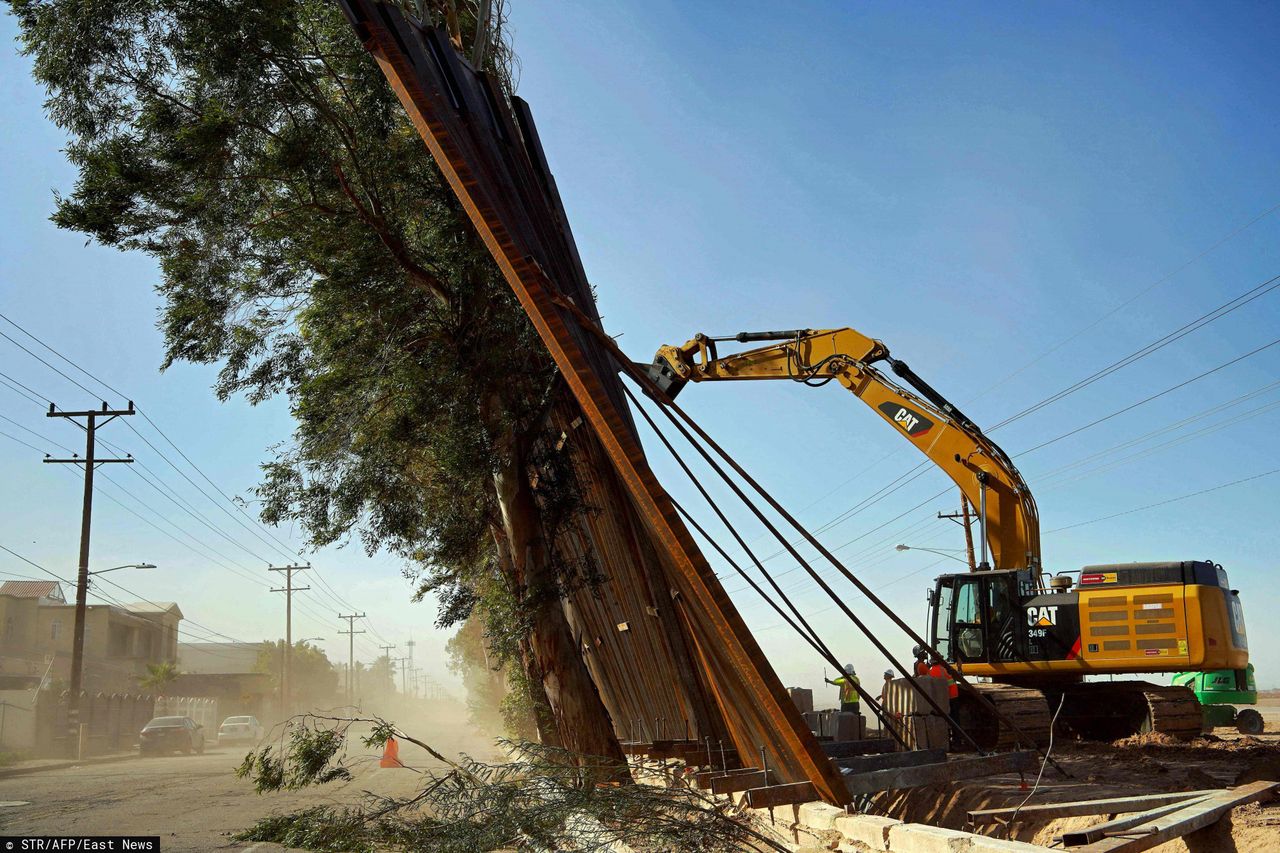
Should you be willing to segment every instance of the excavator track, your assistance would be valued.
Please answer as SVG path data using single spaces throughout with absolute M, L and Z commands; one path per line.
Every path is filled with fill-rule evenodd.
M 953 715 L 962 728 L 971 735 L 982 749 L 1006 750 L 1032 747 L 1028 740 L 1041 747 L 1049 742 L 1052 715 L 1044 693 L 1036 689 L 997 684 L 973 684 L 974 688 L 994 705 L 1000 711 L 1000 718 L 995 715 L 977 699 L 964 693 L 953 702 Z M 959 749 L 973 749 L 971 745 L 953 735 L 953 745 Z
M 1146 719 L 1139 727 L 1139 734 L 1158 732 L 1182 740 L 1189 740 L 1201 734 L 1203 729 L 1203 710 L 1193 691 L 1186 687 L 1180 686 L 1159 687 L 1144 685 L 1143 695 L 1148 711 Z
M 1203 713 L 1195 694 L 1189 689 L 1181 686 L 1164 686 L 1138 681 L 1111 682 L 1099 681 L 1072 685 L 1048 692 L 1049 703 L 1055 707 L 1060 700 L 1064 705 L 1057 724 L 1060 735 L 1098 741 L 1112 741 L 1136 735 L 1158 732 L 1180 740 L 1188 740 L 1202 733 Z
M 1003 684 L 974 684 L 975 688 L 998 708 L 1003 716 L 1024 734 L 1021 740 L 1010 724 L 1001 721 L 974 697 L 963 694 L 952 703 L 954 718 L 982 749 L 1005 750 L 1028 746 L 1026 738 L 1039 746 L 1047 745 L 1055 711 L 1060 711 L 1056 724 L 1058 736 L 1088 740 L 1111 741 L 1131 736 L 1157 732 L 1179 740 L 1189 740 L 1202 733 L 1203 711 L 1193 691 L 1182 686 L 1159 686 L 1144 681 L 1082 683 L 1063 688 L 1044 690 Z M 953 734 L 952 745 L 957 750 L 972 749 L 972 745 Z

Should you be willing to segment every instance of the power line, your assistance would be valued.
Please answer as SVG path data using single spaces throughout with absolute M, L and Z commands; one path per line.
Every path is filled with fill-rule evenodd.
M 1275 276 L 1245 292 L 1108 366 L 1007 418 L 987 431 L 992 432 L 1031 414 L 1122 369 L 1231 313 L 1280 287 L 1280 276 Z M 1265 345 L 1122 409 L 1021 452 L 1018 457 L 1056 442 L 1138 407 L 1236 363 L 1280 343 L 1279 339 Z M 928 461 L 920 463 L 814 532 L 819 533 L 879 502 L 925 472 L 929 465 Z M 782 552 L 776 552 L 765 559 L 772 559 Z M 883 524 L 872 529 L 869 533 L 882 528 Z M 920 504 L 906 512 L 911 512 L 919 508 Z M 901 518 L 904 512 L 889 521 Z
M 1124 368 L 1197 331 L 1280 287 L 1280 275 L 1271 278 L 1141 348 L 1003 420 L 991 428 L 988 433 L 1025 417 L 1086 387 L 1115 372 Z
M 1260 221 L 1280 210 L 1280 204 L 1269 208 L 1227 234 L 1130 297 L 1091 322 L 1052 346 L 1031 360 L 985 389 L 969 400 L 976 400 L 998 387 L 1005 384 L 1015 377 L 1067 344 L 1077 339 L 1131 304 L 1150 291 L 1170 280 L 1179 273 L 1201 260 L 1226 243 Z
M 1216 413 L 1228 409 L 1280 387 L 1280 379 L 1269 383 L 1232 399 L 1209 407 L 1189 416 L 1162 427 L 1083 457 L 1039 476 L 1039 481 L 1056 476 L 1073 468 L 1079 467 L 1114 452 L 1138 445 L 1147 440 L 1190 424 Z
M 1152 446 L 1137 452 L 1106 463 L 1096 468 L 1076 473 L 1051 485 L 1050 489 L 1057 488 L 1087 478 L 1091 478 L 1139 459 L 1147 458 L 1162 451 L 1242 423 L 1280 408 L 1280 401 L 1273 401 L 1216 423 Z
M 234 516 L 219 502 L 210 496 L 184 473 L 170 459 L 135 428 L 126 422 L 127 426 L 193 487 L 257 539 L 287 558 L 302 557 L 302 553 L 284 543 L 259 521 L 251 516 L 235 501 L 226 495 L 221 489 L 164 431 L 141 407 L 137 407 L 137 412 L 214 490 L 221 498 L 232 505 L 238 513 L 248 519 L 272 541 Z M 0 311 L 0 318 L 60 359 L 90 379 L 118 396 L 127 396 L 113 386 L 87 370 Z M 4 333 L 0 332 L 7 340 L 88 393 L 94 393 Z M 321 586 L 341 607 L 354 610 L 351 604 L 339 596 L 316 572 L 313 576 L 317 577 Z M 237 541 L 236 545 L 260 561 L 268 562 Z
M 1045 533 L 1055 533 L 1108 520 L 1177 502 L 1212 492 L 1270 476 L 1280 473 L 1280 467 L 1261 473 L 1208 488 L 1203 489 L 1177 497 L 1089 520 L 1049 530 Z
M 49 576 L 69 586 L 74 584 L 73 580 L 61 576 L 6 546 L 0 543 L 0 549 Z M 126 604 L 100 591 L 94 590 L 92 594 L 126 609 Z M 228 637 L 191 620 L 184 616 L 182 620 L 188 622 L 213 634 L 231 639 L 235 642 L 243 642 L 232 638 Z M 98 576 L 97 581 L 109 583 L 132 595 L 138 594 L 109 579 Z M 140 600 L 155 606 L 159 606 L 155 603 L 139 596 Z M 146 618 L 143 614 L 128 612 L 140 618 Z M 194 636 L 193 632 L 187 632 Z
M 1186 386 L 1273 347 L 1280 343 L 1280 337 L 1268 343 L 1172 386 L 1095 420 L 1015 454 L 1018 458 L 1086 430 Z
M 37 452 L 42 453 L 48 453 L 43 449 L 35 446 L 4 431 L 0 431 L 0 436 L 4 436 Z

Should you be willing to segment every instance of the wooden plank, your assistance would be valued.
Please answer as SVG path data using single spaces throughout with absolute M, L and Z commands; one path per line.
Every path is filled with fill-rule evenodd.
M 754 772 L 737 774 L 711 779 L 711 789 L 714 794 L 727 794 L 767 786 L 770 782 L 764 771 L 758 770 Z
M 1280 783 L 1272 781 L 1261 781 L 1219 792 L 1163 817 L 1123 830 L 1124 836 L 1107 838 L 1087 845 L 1072 848 L 1072 853 L 1139 853 L 1213 824 L 1233 808 L 1253 802 L 1271 799 Z
M 895 768 L 847 776 L 845 782 L 850 794 L 854 796 L 886 790 L 906 789 L 1021 770 L 1030 770 L 1037 766 L 1036 753 L 1021 751 L 990 756 L 966 758 L 942 763 L 915 767 Z
M 1166 804 L 1123 817 L 1119 817 L 1085 829 L 1064 832 L 1061 838 L 1065 846 L 1078 846 L 1100 841 L 1110 836 L 1115 836 L 1134 827 L 1149 823 L 1157 819 L 1197 804 L 1219 792 L 1213 792 L 1196 797 Z
M 941 749 L 906 751 L 837 759 L 833 759 L 833 763 L 849 774 L 857 774 L 899 767 L 907 767 L 941 763 L 947 760 L 946 751 Z
M 980 826 L 1005 821 L 1017 812 L 1020 817 L 1041 819 L 1108 814 L 1124 814 L 1193 799 L 1216 792 L 1216 789 L 1190 792 L 1178 792 L 1055 803 L 1047 803 L 1017 807 L 976 810 L 968 813 L 969 825 Z
M 817 792 L 812 783 L 808 782 L 795 783 L 757 788 L 747 790 L 744 799 L 745 806 L 753 809 L 768 808 L 786 805 L 791 805 L 818 800 Z
M 848 758 L 862 755 L 892 752 L 895 748 L 894 740 L 887 738 L 872 739 L 838 742 L 832 741 L 825 741 L 820 743 L 821 750 L 830 758 Z

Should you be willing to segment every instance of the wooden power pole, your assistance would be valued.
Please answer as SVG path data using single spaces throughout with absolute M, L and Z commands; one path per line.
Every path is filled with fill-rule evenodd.
M 117 417 L 134 415 L 134 406 L 131 400 L 126 410 L 112 410 L 104 401 L 100 410 L 66 412 L 58 411 L 52 403 L 46 417 L 67 418 L 86 431 L 86 450 L 84 459 L 75 455 L 71 458 L 59 459 L 46 456 L 43 462 L 55 464 L 78 464 L 84 466 L 84 482 L 81 530 L 77 579 L 67 724 L 69 739 L 69 754 L 80 759 L 80 696 L 82 689 L 85 622 L 89 580 L 89 561 L 94 471 L 100 464 L 117 463 L 133 463 L 132 457 L 104 459 L 96 458 L 96 431 Z M 82 424 L 78 418 L 85 418 Z
M 285 572 L 286 584 L 281 588 L 272 588 L 271 592 L 283 592 L 286 596 L 286 623 L 285 646 L 283 652 L 282 673 L 280 693 L 281 719 L 288 719 L 291 696 L 291 669 L 292 635 L 291 628 L 292 596 L 294 592 L 309 590 L 310 587 L 295 587 L 292 582 L 293 572 L 310 569 L 310 565 L 290 565 L 279 567 L 269 566 L 268 571 Z
M 339 633 L 349 636 L 349 656 L 347 678 L 347 689 L 348 705 L 354 706 L 357 688 L 354 655 L 354 635 L 366 633 L 364 630 L 354 631 L 354 619 L 363 618 L 367 615 L 363 613 L 347 615 L 338 614 L 338 618 L 348 620 L 348 630 Z

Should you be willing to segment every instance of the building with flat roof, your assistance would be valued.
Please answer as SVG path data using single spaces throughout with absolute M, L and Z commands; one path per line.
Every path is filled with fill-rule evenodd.
M 138 679 L 147 675 L 147 664 L 178 662 L 178 628 L 183 615 L 176 602 L 147 602 L 124 604 L 93 604 L 86 606 L 83 683 L 86 692 L 136 692 Z M 69 682 L 76 607 L 68 602 L 56 581 L 8 581 L 0 585 L 0 687 L 24 688 L 52 681 Z

